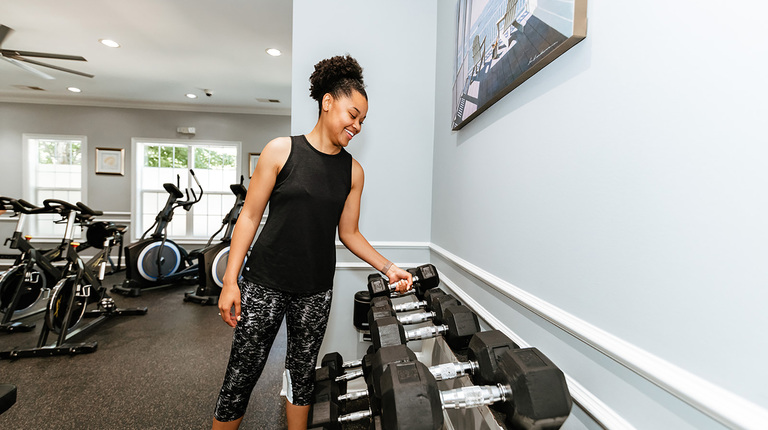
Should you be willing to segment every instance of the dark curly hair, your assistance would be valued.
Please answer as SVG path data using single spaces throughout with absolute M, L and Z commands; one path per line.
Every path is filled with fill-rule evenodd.
M 314 66 L 314 71 L 309 78 L 310 84 L 310 96 L 318 102 L 319 109 L 322 110 L 322 100 L 325 94 L 330 93 L 335 99 L 344 96 L 351 96 L 353 90 L 358 92 L 367 99 L 367 95 L 363 79 L 363 69 L 355 59 L 348 55 L 344 56 L 336 56 L 322 60 Z

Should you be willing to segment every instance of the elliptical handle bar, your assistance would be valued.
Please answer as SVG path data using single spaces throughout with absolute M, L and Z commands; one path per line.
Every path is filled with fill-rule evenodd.
M 189 169 L 191 175 L 194 180 L 199 188 L 200 194 L 197 196 L 193 188 L 188 188 L 185 190 L 187 194 L 187 200 L 182 202 L 177 202 L 177 206 L 182 206 L 185 210 L 189 211 L 193 205 L 199 202 L 202 198 L 204 191 L 200 183 L 195 174 L 193 169 Z M 192 199 L 189 198 L 190 191 L 192 195 Z

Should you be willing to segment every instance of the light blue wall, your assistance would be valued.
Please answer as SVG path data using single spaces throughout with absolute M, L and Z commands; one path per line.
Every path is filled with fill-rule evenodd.
M 317 103 L 309 97 L 309 78 L 317 61 L 336 55 L 351 54 L 363 67 L 369 102 L 369 111 L 362 132 L 351 141 L 348 150 L 365 169 L 365 184 L 360 220 L 361 231 L 371 241 L 428 241 L 430 233 L 430 222 L 434 102 L 436 0 L 414 2 L 403 0 L 380 2 L 294 0 L 292 80 L 292 134 L 304 134 L 312 130 L 317 119 Z
M 762 332 L 768 325 L 768 288 L 768 192 L 768 147 L 765 135 L 768 51 L 761 23 L 768 10 L 764 2 L 740 0 L 734 3 L 654 0 L 642 4 L 593 0 L 588 6 L 588 37 L 456 133 L 450 131 L 455 1 L 439 2 L 432 223 L 431 242 L 591 324 L 763 407 L 768 407 L 768 368 L 763 364 L 768 353 L 768 341 Z M 466 276 L 467 289 L 512 326 L 516 317 L 529 342 L 549 344 L 559 364 L 639 428 L 715 428 L 715 423 L 620 366 L 605 359 L 555 327 L 530 315 L 486 286 Z M 452 262 L 435 257 L 436 262 L 448 267 Z

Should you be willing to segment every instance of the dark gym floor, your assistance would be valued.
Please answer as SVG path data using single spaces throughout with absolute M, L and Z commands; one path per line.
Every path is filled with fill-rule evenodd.
M 98 341 L 98 349 L 90 354 L 44 358 L 27 358 L 14 361 L 0 360 L 0 382 L 16 384 L 18 388 L 18 402 L 0 417 L 0 429 L 210 429 L 213 410 L 228 358 L 232 330 L 221 321 L 216 307 L 183 302 L 183 293 L 194 288 L 181 286 L 148 291 L 134 298 L 113 294 L 118 307 L 149 307 L 147 315 L 112 318 L 75 338 L 74 342 Z M 285 348 L 284 326 L 274 345 L 266 368 L 254 391 L 241 429 L 285 429 L 284 400 L 280 396 Z M 36 330 L 26 333 L 0 334 L 0 351 L 35 346 L 42 323 L 42 313 L 30 319 L 37 322 Z M 104 285 L 110 287 L 124 278 L 123 272 L 107 277 Z

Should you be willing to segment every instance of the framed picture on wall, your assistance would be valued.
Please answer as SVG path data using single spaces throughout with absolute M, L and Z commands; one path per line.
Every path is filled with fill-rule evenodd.
M 457 4 L 457 29 L 453 94 L 452 129 L 457 131 L 511 91 L 586 37 L 587 21 L 587 0 L 459 0 Z
M 96 165 L 95 174 L 124 175 L 124 149 L 106 148 L 96 148 Z
M 251 177 L 258 161 L 260 154 L 261 153 L 249 153 L 249 178 Z

